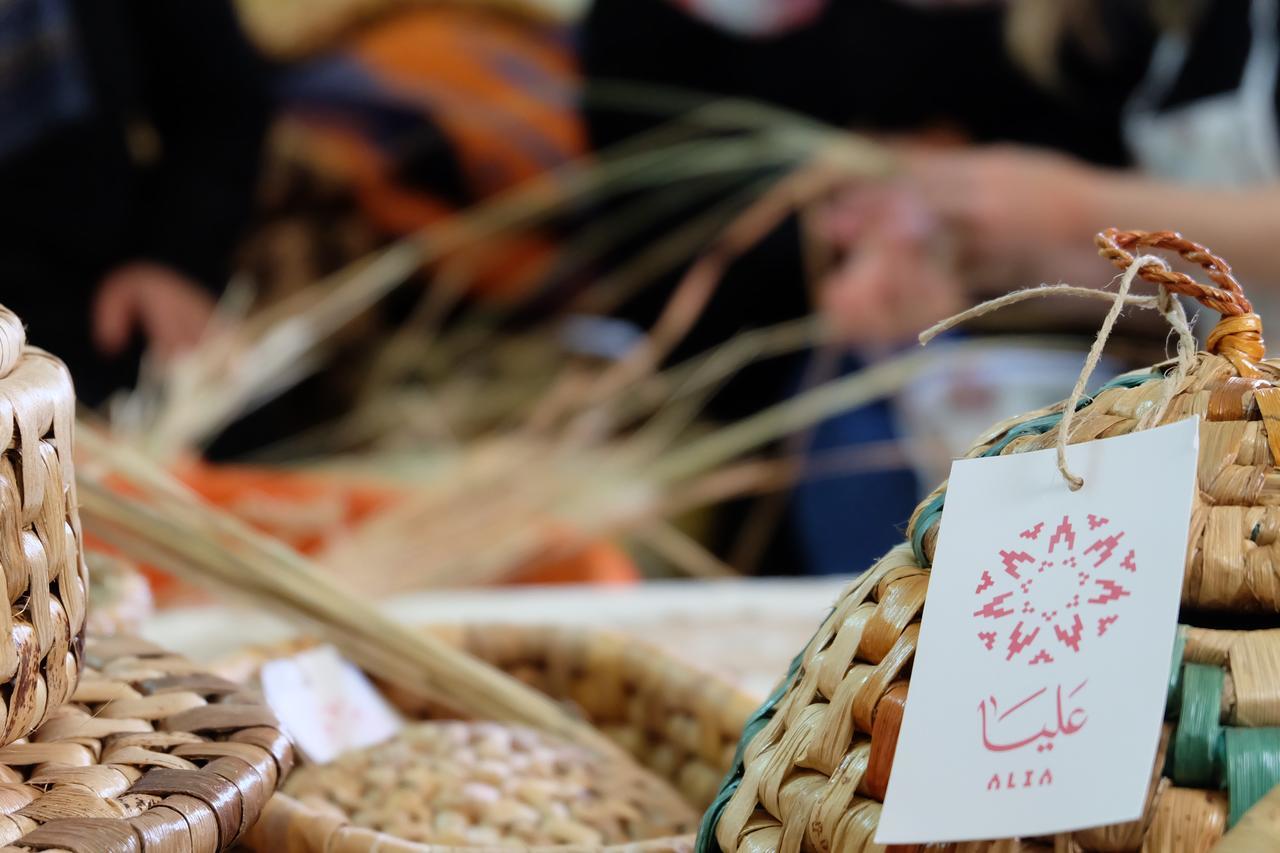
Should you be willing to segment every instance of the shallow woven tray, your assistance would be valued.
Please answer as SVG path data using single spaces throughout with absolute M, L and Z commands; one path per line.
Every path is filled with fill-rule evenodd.
M 30 740 L 0 747 L 0 850 L 67 850 L 79 853 L 199 853 L 226 849 L 256 820 L 279 780 L 292 766 L 292 750 L 269 711 L 257 696 L 226 680 L 203 673 L 195 665 L 136 638 L 90 639 L 85 651 L 86 668 L 72 703 L 57 709 Z
M 44 351 L 26 345 L 22 324 L 12 312 L 0 305 L 0 570 L 9 604 L 0 611 L 0 669 L 0 745 L 24 737 L 70 697 L 78 676 L 86 606 L 87 574 L 81 551 L 82 538 L 77 508 L 72 452 L 75 398 L 69 374 L 62 363 Z
M 845 591 L 780 688 L 758 711 L 744 732 L 742 757 L 704 820 L 698 850 L 880 850 L 873 839 L 892 764 L 946 490 L 944 484 L 916 510 L 907 538 Z M 1193 508 L 1183 594 L 1183 614 L 1220 626 L 1280 625 L 1280 430 L 1267 430 L 1280 405 L 1280 363 L 1263 362 L 1260 324 L 1223 261 L 1174 234 L 1109 233 L 1099 236 L 1103 254 L 1124 268 L 1133 260 L 1129 252 L 1141 247 L 1173 249 L 1206 269 L 1217 287 L 1206 286 L 1170 270 L 1144 266 L 1143 275 L 1225 314 L 1161 419 L 1165 423 L 1200 415 L 1199 493 Z M 1170 673 L 1169 726 L 1156 762 L 1145 815 L 1136 822 L 1033 841 L 977 842 L 928 848 L 961 851 L 995 850 L 1134 851 L 1169 853 L 1210 850 L 1232 823 L 1280 780 L 1280 728 L 1280 692 L 1280 631 L 1185 628 L 1178 633 L 1180 657 Z M 1116 378 L 1077 411 L 1070 438 L 1073 443 L 1130 433 L 1161 397 L 1167 382 L 1162 367 Z M 1054 447 L 1062 405 L 997 424 L 967 455 L 976 458 Z M 1280 834 L 1264 849 L 1280 849 Z
M 433 629 L 473 654 L 574 707 L 634 757 L 669 782 L 700 813 L 712 799 L 720 780 L 732 763 L 737 738 L 756 701 L 714 676 L 688 667 L 629 637 L 593 629 L 474 626 L 454 629 Z M 320 851 L 420 853 L 457 848 L 412 843 L 350 825 L 278 793 L 243 843 L 259 853 Z M 296 644 L 271 650 L 257 650 L 227 661 L 217 670 L 231 677 L 247 677 L 266 660 L 296 651 L 306 644 Z M 411 717 L 440 718 L 452 716 L 442 707 L 387 694 Z M 685 850 L 692 846 L 693 835 L 645 841 L 610 849 Z M 584 849 L 565 846 L 544 848 L 550 850 Z

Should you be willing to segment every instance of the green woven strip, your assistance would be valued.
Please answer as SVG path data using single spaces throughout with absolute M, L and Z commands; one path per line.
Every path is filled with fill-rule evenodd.
M 1180 700 L 1181 674 L 1183 669 L 1182 665 L 1187 639 L 1187 626 L 1179 625 L 1175 636 L 1166 702 L 1165 719 L 1172 719 L 1173 712 L 1178 707 Z
M 1144 373 L 1135 372 L 1121 375 L 1111 380 L 1101 387 L 1098 392 L 1116 388 L 1135 388 L 1151 381 L 1165 378 L 1165 373 L 1157 370 Z
M 1280 728 L 1225 728 L 1225 746 L 1224 750 L 1225 780 L 1229 795 L 1229 810 L 1228 825 L 1232 826 L 1262 797 L 1280 782 Z
M 1216 784 L 1215 757 L 1223 731 L 1219 721 L 1224 677 L 1224 671 L 1219 667 L 1193 663 L 1185 665 L 1182 679 L 1180 712 L 1173 745 L 1173 780 L 1179 785 L 1198 787 L 1210 787 Z
M 928 502 L 922 511 L 918 522 L 911 531 L 913 555 L 918 565 L 924 566 L 928 565 L 923 551 L 925 534 L 940 520 L 945 499 L 945 492 L 937 495 Z
M 695 846 L 695 853 L 719 853 L 719 847 L 715 837 L 715 830 L 722 814 L 729 801 L 740 785 L 745 771 L 745 750 L 757 733 L 766 726 L 773 716 L 777 705 L 785 695 L 802 666 L 805 651 L 809 645 L 809 641 L 793 660 L 786 675 L 770 695 L 748 720 L 738 743 L 731 769 L 722 782 L 715 798 L 701 819 Z
M 1046 433 L 1061 421 L 1062 413 L 1056 412 L 1023 422 L 1011 428 L 995 443 L 982 454 L 983 458 L 997 456 L 1014 440 L 1025 435 Z M 923 551 L 924 535 L 940 521 L 946 496 L 944 492 L 932 500 L 923 510 L 913 531 L 912 540 L 913 553 L 919 565 L 928 568 L 930 564 Z M 1098 393 L 1114 388 L 1133 388 L 1153 380 L 1163 378 L 1164 373 L 1151 372 L 1136 374 L 1128 374 L 1117 377 L 1099 388 Z M 1079 411 L 1092 403 L 1093 397 L 1082 397 L 1075 410 Z

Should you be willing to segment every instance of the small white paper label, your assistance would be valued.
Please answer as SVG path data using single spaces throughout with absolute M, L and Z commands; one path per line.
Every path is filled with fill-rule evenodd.
M 1192 418 L 1166 427 L 1068 447 L 1069 468 L 1084 478 L 1084 487 L 1072 493 L 1059 474 L 1053 450 L 955 462 L 952 470 L 902 727 L 876 839 L 881 844 L 947 842 L 1042 835 L 1137 819 L 1142 814 L 1161 727 L 1185 561 L 1198 451 L 1198 422 Z
M 402 720 L 361 671 L 345 659 L 331 646 L 322 646 L 291 657 L 272 661 L 263 666 L 260 677 L 265 699 L 296 746 L 309 761 L 323 764 L 350 750 L 367 747 L 392 737 L 402 728 Z

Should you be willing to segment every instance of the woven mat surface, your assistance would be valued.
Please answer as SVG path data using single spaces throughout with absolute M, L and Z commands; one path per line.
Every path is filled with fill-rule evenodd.
M 0 749 L 0 853 L 52 849 L 89 852 L 140 853 L 167 851 L 219 851 L 231 844 L 252 824 L 292 762 L 292 750 L 260 697 L 231 682 L 202 673 L 199 666 L 140 639 L 90 639 L 85 650 L 86 667 L 72 703 L 59 707 L 31 738 Z

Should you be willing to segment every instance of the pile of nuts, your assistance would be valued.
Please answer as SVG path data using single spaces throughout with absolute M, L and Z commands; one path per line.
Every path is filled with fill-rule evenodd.
M 289 779 L 283 791 L 317 810 L 407 841 L 462 846 L 522 845 L 609 845 L 682 834 L 695 828 L 698 814 L 662 780 L 624 758 L 601 756 L 534 731 L 491 723 L 444 721 L 412 725 L 381 745 L 345 754 L 331 764 L 299 768 Z

